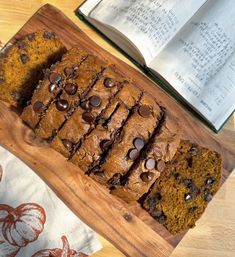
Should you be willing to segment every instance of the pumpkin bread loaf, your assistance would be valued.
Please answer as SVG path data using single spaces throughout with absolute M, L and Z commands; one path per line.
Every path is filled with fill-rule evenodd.
M 187 141 L 182 141 L 174 157 L 166 166 L 165 170 L 158 179 L 157 179 L 146 198 L 143 205 L 146 210 L 159 222 L 163 224 L 173 235 L 183 230 L 194 227 L 196 222 L 200 217 L 204 211 L 208 203 L 219 188 L 221 177 L 221 158 L 218 153 L 191 143 Z
M 77 76 L 76 71 L 81 64 L 88 56 L 88 52 L 80 48 L 73 48 L 63 55 L 61 62 L 54 64 L 45 72 L 44 79 L 40 81 L 34 92 L 29 105 L 26 107 L 21 115 L 21 117 L 31 128 L 35 128 L 39 121 L 44 116 L 47 109 L 53 100 L 60 94 L 63 89 L 68 91 L 68 85 L 66 88 L 66 82 L 73 79 Z
M 121 185 L 112 188 L 111 193 L 121 198 L 127 202 L 129 202 L 137 200 L 145 194 L 150 188 L 154 182 L 164 171 L 166 163 L 172 159 L 176 152 L 180 142 L 180 138 L 181 134 L 179 126 L 176 119 L 168 112 L 165 109 L 163 120 L 159 126 L 157 131 L 153 136 L 150 143 L 144 151 L 141 157 L 137 161 L 128 174 L 127 174 L 121 178 Z M 144 142 L 140 139 L 138 139 L 135 144 L 140 146 L 144 146 Z
M 34 89 L 38 83 L 39 79 L 43 78 L 43 69 L 47 68 L 53 63 L 60 59 L 65 50 L 64 46 L 53 32 L 43 31 L 39 31 L 27 35 L 23 38 L 12 45 L 8 45 L 1 51 L 0 64 L 0 99 L 9 102 L 11 105 L 16 106 L 25 105 L 27 101 L 31 98 Z
M 44 78 L 39 84 L 34 93 L 30 103 L 24 110 L 22 118 L 27 124 L 33 128 L 37 136 L 47 140 L 54 149 L 66 157 L 70 161 L 81 168 L 86 174 L 101 184 L 106 186 L 113 194 L 120 197 L 127 202 L 139 201 L 152 216 L 174 234 L 193 226 L 204 210 L 208 202 L 217 190 L 219 186 L 221 174 L 221 158 L 217 153 L 193 144 L 187 141 L 181 141 L 181 130 L 176 118 L 170 112 L 147 93 L 143 91 L 130 80 L 125 78 L 114 66 L 108 64 L 97 57 L 79 48 L 72 48 L 63 56 L 62 61 L 55 64 L 45 72 Z

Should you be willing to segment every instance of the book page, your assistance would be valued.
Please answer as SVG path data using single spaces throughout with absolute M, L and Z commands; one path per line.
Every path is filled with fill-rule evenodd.
M 172 86 L 177 91 L 197 110 L 218 129 L 233 111 L 235 108 L 235 35 L 234 31 L 235 23 L 235 0 L 229 0 L 223 1 L 217 0 L 209 0 L 202 8 L 178 34 L 148 66 L 163 76 Z
M 117 1 L 103 0 L 98 3 L 93 9 L 88 15 L 89 17 L 109 26 L 111 26 L 122 33 L 127 38 L 137 47 L 143 56 L 147 65 L 161 50 L 170 40 L 196 12 L 207 0 L 126 0 L 119 0 Z M 91 2 L 91 0 L 86 2 Z

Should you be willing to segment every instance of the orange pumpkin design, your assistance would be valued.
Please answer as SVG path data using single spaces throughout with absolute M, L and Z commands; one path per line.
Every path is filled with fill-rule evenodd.
M 42 207 L 37 204 L 33 203 L 26 203 L 28 204 L 23 204 L 19 206 L 14 210 L 10 211 L 8 215 L 4 221 L 3 228 L 2 227 L 3 234 L 6 239 L 10 244 L 15 245 L 21 247 L 25 246 L 29 243 L 35 241 L 43 230 L 46 219 L 45 211 Z
M 43 208 L 37 204 L 33 203 L 28 203 L 20 205 L 16 208 L 12 208 L 12 207 L 4 204 L 0 204 L 0 257 L 13 257 L 17 254 L 21 247 L 25 246 L 29 243 L 35 241 L 43 230 L 46 219 L 46 215 Z

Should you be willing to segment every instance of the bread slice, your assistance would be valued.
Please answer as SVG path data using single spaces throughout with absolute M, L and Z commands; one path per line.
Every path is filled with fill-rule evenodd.
M 196 222 L 200 217 L 204 211 L 208 203 L 219 188 L 221 177 L 221 169 L 222 163 L 221 156 L 216 152 L 189 142 L 182 140 L 180 146 L 171 162 L 166 165 L 166 169 L 156 181 L 146 198 L 143 204 L 144 207 L 157 221 L 161 223 L 173 234 L 179 233 L 183 230 L 194 227 Z
M 120 89 L 124 80 L 122 76 L 115 71 L 114 67 L 108 66 L 103 72 L 98 79 L 95 84 L 90 90 L 87 94 L 82 100 L 80 104 L 69 119 L 64 125 L 53 140 L 51 146 L 66 157 L 69 157 L 75 148 L 76 149 L 85 135 L 96 126 L 97 121 L 111 100 L 114 96 Z
M 98 167 L 102 157 L 104 157 L 109 148 L 111 147 L 119 132 L 125 122 L 128 118 L 130 113 L 130 109 L 135 105 L 141 95 L 141 91 L 129 82 L 125 82 L 123 86 L 120 90 L 110 102 L 107 107 L 102 114 L 98 123 L 99 123 L 83 141 L 81 145 L 73 156 L 71 161 L 82 168 L 84 172 L 92 173 L 94 179 L 97 173 L 100 179 L 103 175 Z M 128 97 L 131 91 L 133 98 Z
M 49 107 L 46 112 L 44 116 L 40 121 L 35 131 L 36 135 L 44 139 L 50 139 L 55 136 L 57 132 L 66 121 L 71 115 L 79 104 L 81 100 L 89 91 L 93 87 L 100 75 L 106 65 L 107 64 L 95 56 L 89 55 L 84 62 L 82 62 L 80 66 L 78 66 L 75 72 L 76 76 L 72 78 L 67 78 L 64 82 L 64 84 L 62 92 L 59 96 Z M 65 64 L 69 66 L 71 64 L 70 59 Z
M 8 45 L 1 51 L 0 62 L 0 99 L 8 102 L 14 106 L 18 106 L 25 105 L 27 101 L 31 98 L 33 91 L 38 83 L 38 82 L 43 76 L 43 69 L 47 68 L 53 63 L 60 59 L 65 50 L 64 46 L 57 37 L 54 32 L 43 31 L 39 31 L 27 35 L 23 38 L 12 45 Z
M 102 167 L 104 174 L 107 179 L 110 186 L 115 186 L 120 183 L 119 178 L 127 173 L 130 168 L 139 156 L 141 151 L 143 147 L 149 140 L 154 131 L 158 124 L 162 116 L 162 109 L 152 97 L 145 92 L 134 110 L 132 114 L 124 125 L 121 131 L 121 137 L 116 140 L 112 146 L 108 154 Z M 139 140 L 142 144 L 135 143 Z
M 21 116 L 25 123 L 34 129 L 45 114 L 46 111 L 50 105 L 62 91 L 65 86 L 67 80 L 73 80 L 77 76 L 75 72 L 88 56 L 88 52 L 80 48 L 70 48 L 63 56 L 61 61 L 54 64 L 46 70 L 44 77 L 39 83 L 34 91 L 31 99 L 29 104 L 25 107 Z
M 121 179 L 122 184 L 118 186 L 111 189 L 111 193 L 121 198 L 127 202 L 136 201 L 146 193 L 150 188 L 155 181 L 164 171 L 166 163 L 172 159 L 175 154 L 180 143 L 181 131 L 177 119 L 167 111 L 165 110 L 164 116 L 155 133 L 141 156 L 126 175 Z

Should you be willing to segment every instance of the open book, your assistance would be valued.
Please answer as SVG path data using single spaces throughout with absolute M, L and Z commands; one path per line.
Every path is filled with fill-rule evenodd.
M 207 121 L 217 132 L 235 109 L 235 35 L 234 31 L 235 23 L 235 0 L 229 0 L 151 0 L 87 0 L 78 10 L 79 15 L 83 17 L 124 51 L 133 59 L 142 65 L 147 66 L 150 72 L 163 79 L 171 88 L 175 92 Z

